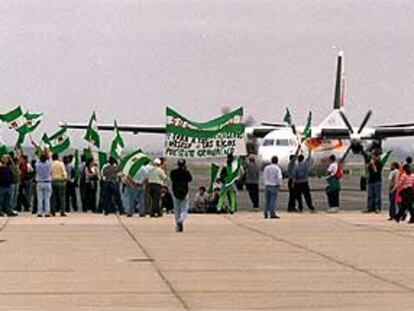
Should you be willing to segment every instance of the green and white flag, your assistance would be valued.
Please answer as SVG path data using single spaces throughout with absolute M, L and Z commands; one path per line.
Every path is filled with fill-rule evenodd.
M 26 121 L 23 110 L 22 110 L 21 106 L 19 106 L 14 109 L 4 114 L 0 114 L 0 120 L 3 122 L 8 124 L 9 129 L 17 130 L 26 124 Z
M 3 154 L 8 154 L 9 152 L 9 150 L 6 145 L 2 144 L 0 146 L 0 156 L 5 155 Z
M 120 171 L 126 176 L 129 176 L 130 178 L 134 178 L 137 173 L 142 166 L 150 162 L 150 158 L 139 149 L 139 150 L 130 153 L 125 156 L 121 161 L 119 167 Z
M 285 122 L 290 126 L 292 125 L 292 116 L 288 108 L 286 108 L 286 112 L 284 117 L 283 120 Z
M 167 157 L 184 158 L 221 158 L 225 157 L 229 154 L 245 153 L 244 134 L 245 126 L 243 122 L 243 108 L 239 108 L 207 122 L 200 122 L 192 121 L 183 116 L 171 108 L 167 107 L 166 112 L 167 121 L 166 126 L 166 143 L 165 154 Z
M 100 151 L 98 151 L 98 166 L 101 170 L 102 169 L 104 165 L 108 162 L 108 154 L 104 152 Z
M 111 145 L 110 151 L 110 155 L 116 159 L 120 159 L 122 152 L 125 147 L 124 142 L 122 138 L 118 129 L 116 119 L 114 122 L 114 134 L 113 139 Z
M 211 177 L 210 181 L 210 185 L 208 191 L 208 193 L 212 193 L 214 190 L 214 185 L 219 177 L 220 173 L 220 168 L 218 164 L 212 163 L 211 166 L 211 172 L 210 177 Z
M 102 151 L 94 151 L 90 149 L 92 148 L 84 148 L 83 151 L 83 156 L 84 156 L 86 161 L 87 161 L 92 158 L 93 159 L 95 160 L 98 165 L 98 166 L 101 170 L 106 163 L 107 163 L 108 159 L 108 154 Z
M 305 127 L 301 136 L 301 142 L 304 142 L 307 138 L 311 137 L 312 133 L 312 125 L 311 127 L 312 119 L 312 112 L 309 112 L 309 113 Z
M 0 156 L 5 155 L 3 154 L 7 154 L 9 153 L 9 149 L 8 148 L 0 137 Z
M 15 146 L 15 148 L 20 149 L 22 144 L 23 144 L 24 141 L 26 136 L 25 134 L 18 132 L 18 135 L 17 140 Z
M 92 158 L 93 158 L 93 156 L 92 152 L 90 148 L 84 148 L 83 151 L 83 156 L 84 156 L 86 161 L 87 161 Z
M 26 120 L 25 124 L 17 129 L 17 131 L 23 135 L 26 135 L 33 132 L 40 124 L 43 117 L 43 113 L 34 113 L 26 112 L 24 115 L 25 120 Z
M 240 175 L 241 163 L 242 162 L 240 158 L 238 159 L 233 161 L 231 165 L 232 166 L 227 165 L 223 168 L 226 170 L 226 175 L 223 182 L 223 188 L 227 188 L 233 185 Z
M 20 147 L 24 140 L 26 135 L 33 132 L 40 124 L 43 114 L 41 113 L 32 113 L 28 112 L 24 113 L 23 109 L 19 106 L 14 109 L 4 114 L 0 114 L 0 120 L 8 124 L 9 129 L 12 129 L 18 132 L 18 138 L 16 143 L 16 147 Z
M 100 146 L 100 139 L 98 131 L 96 115 L 94 111 L 93 113 L 89 122 L 89 123 L 86 134 L 85 133 L 84 139 L 91 143 L 96 147 L 99 148 Z
M 80 172 L 79 173 L 80 160 L 79 153 L 78 149 L 76 149 L 74 155 L 74 179 L 76 182 L 79 178 Z
M 390 157 L 390 156 L 392 152 L 392 150 L 390 150 L 385 153 L 381 154 L 380 159 L 380 163 L 381 161 L 382 166 L 385 166 Z
M 70 146 L 70 140 L 68 136 L 67 135 L 67 127 L 63 127 L 53 134 L 51 136 L 43 135 L 42 140 L 43 142 L 49 146 L 50 151 L 54 154 L 59 154 L 67 150 Z
M 297 135 L 297 133 L 295 125 L 293 123 L 292 116 L 289 109 L 287 108 L 286 107 L 286 112 L 284 117 L 283 120 L 285 122 L 291 127 L 293 134 Z

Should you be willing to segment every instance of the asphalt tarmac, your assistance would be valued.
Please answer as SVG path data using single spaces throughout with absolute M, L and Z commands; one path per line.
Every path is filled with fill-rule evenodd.
M 30 214 L 21 214 L 16 218 L 0 218 L 0 310 L 261 310 L 413 310 L 414 298 L 414 225 L 387 221 L 386 211 L 381 214 L 363 214 L 358 211 L 342 211 L 337 214 L 327 214 L 319 209 L 319 213 L 288 214 L 280 211 L 281 220 L 263 219 L 261 212 L 250 212 L 247 207 L 233 215 L 221 214 L 190 214 L 183 233 L 174 232 L 173 215 L 165 215 L 160 218 L 127 218 L 123 216 L 72 213 L 65 218 L 37 218 Z M 350 193 L 343 196 L 344 206 L 364 205 Z M 316 192 L 316 201 L 322 196 L 323 192 Z

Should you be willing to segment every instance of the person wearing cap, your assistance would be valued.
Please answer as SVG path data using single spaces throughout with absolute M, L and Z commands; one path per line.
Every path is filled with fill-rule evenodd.
M 176 232 L 183 232 L 183 225 L 185 218 L 188 211 L 188 200 L 189 184 L 192 180 L 192 176 L 186 167 L 186 163 L 184 159 L 180 159 L 177 164 L 177 168 L 171 171 L 170 178 L 172 183 L 172 187 L 174 200 L 174 205 L 176 228 Z
M 150 168 L 149 161 L 141 166 L 133 178 L 126 175 L 125 185 L 126 184 L 125 190 L 126 200 L 126 211 L 127 217 L 132 217 L 134 213 L 136 207 L 138 204 L 139 217 L 145 217 L 146 213 L 145 207 L 146 197 L 146 187 L 148 183 L 148 173 Z
M 162 166 L 165 167 L 162 162 L 159 158 L 154 160 L 154 167 L 149 171 L 148 176 L 148 193 L 151 199 L 152 205 L 151 203 L 150 217 L 161 217 L 162 213 L 160 207 L 161 188 L 164 185 L 168 178 Z

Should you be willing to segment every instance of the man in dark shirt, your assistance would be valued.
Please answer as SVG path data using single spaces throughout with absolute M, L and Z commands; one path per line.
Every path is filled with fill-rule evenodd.
M 309 174 L 310 166 L 311 152 L 309 151 L 308 157 L 306 160 L 302 154 L 298 156 L 298 164 L 294 167 L 293 177 L 294 187 L 296 194 L 296 199 L 298 202 L 298 206 L 299 212 L 303 212 L 302 195 L 303 195 L 309 209 L 311 213 L 317 212 L 313 205 L 310 191 L 309 182 Z
M 381 209 L 381 195 L 382 175 L 381 177 L 383 166 L 380 160 L 379 155 L 374 152 L 371 156 L 366 168 L 368 173 L 368 204 L 368 208 L 366 212 L 371 213 L 375 212 L 376 213 L 380 213 Z
M 259 169 L 257 163 L 256 165 L 255 156 L 253 155 L 249 155 L 248 160 L 248 161 L 244 166 L 245 180 L 246 188 L 248 191 L 249 196 L 254 208 L 259 208 Z
M 192 176 L 190 172 L 186 169 L 186 163 L 184 159 L 180 159 L 177 164 L 179 164 L 177 168 L 171 171 L 170 177 L 172 184 L 173 193 L 174 199 L 175 219 L 176 223 L 176 232 L 183 232 L 183 223 L 187 214 L 188 208 L 188 193 L 189 189 L 188 185 L 192 180 Z
M 11 186 L 13 182 L 13 174 L 10 164 L 9 166 L 10 159 L 8 155 L 3 155 L 0 162 L 0 216 L 3 216 L 5 212 L 9 216 L 16 216 L 17 214 L 13 210 L 11 206 Z
M 298 205 L 300 204 L 300 200 L 297 200 L 295 189 L 294 180 L 294 172 L 296 164 L 299 148 L 298 149 L 296 153 L 289 156 L 288 171 L 288 188 L 289 192 L 288 201 L 288 205 L 287 212 L 293 213 L 294 212 L 299 212 L 296 208 L 296 201 L 298 201 Z

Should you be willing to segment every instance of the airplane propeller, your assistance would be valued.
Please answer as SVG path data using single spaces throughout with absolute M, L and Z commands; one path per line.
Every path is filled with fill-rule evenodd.
M 372 110 L 369 110 L 362 121 L 356 133 L 355 133 L 354 129 L 346 116 L 343 111 L 338 112 L 346 125 L 349 131 L 350 140 L 350 144 L 346 151 L 345 152 L 341 160 L 342 164 L 344 162 L 350 151 L 354 151 L 352 152 L 358 154 L 363 151 L 363 147 L 361 143 L 361 137 L 360 135 L 367 124 L 372 114 Z

